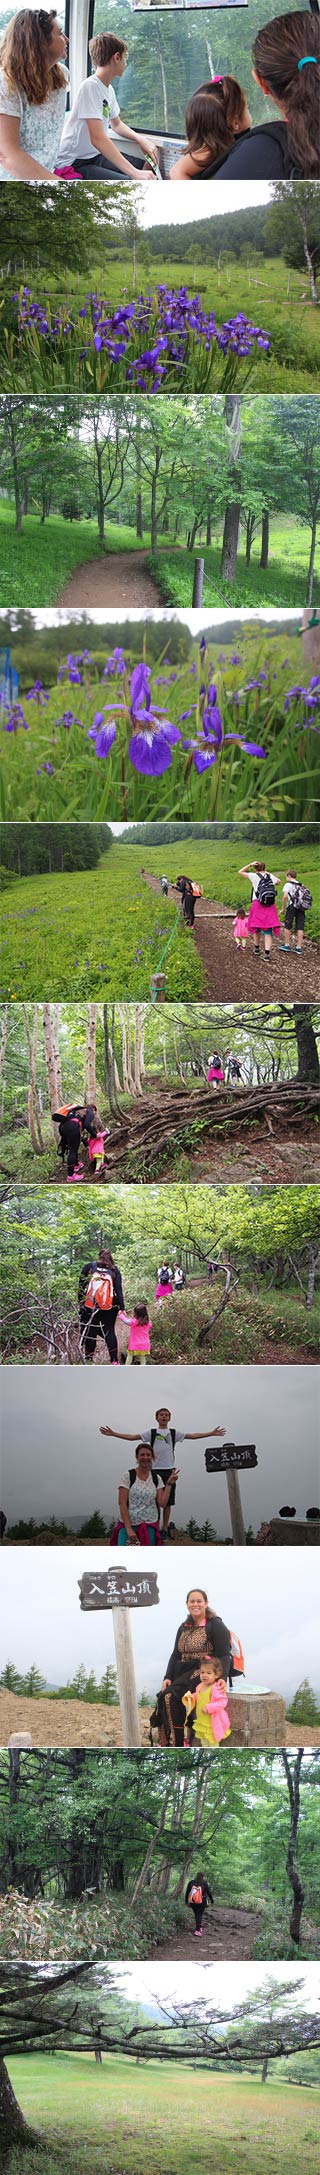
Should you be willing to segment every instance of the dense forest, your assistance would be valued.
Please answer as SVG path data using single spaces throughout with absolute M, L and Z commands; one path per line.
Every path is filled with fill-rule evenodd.
M 313 1954 L 312 1935 L 317 1943 L 319 1876 L 316 1822 L 319 1775 L 318 1755 L 306 1752 L 260 1753 L 232 1751 L 219 1768 L 202 1752 L 150 1759 L 150 1754 L 69 1751 L 1 1753 L 0 1757 L 0 1952 L 9 1958 L 15 1952 L 14 1917 L 19 1912 L 30 1957 L 137 1956 L 153 1953 L 165 1938 L 173 1958 L 176 1935 L 186 1926 L 185 1889 L 200 1860 L 213 1893 L 213 1928 L 220 1909 L 226 1912 L 225 1939 L 234 1933 L 233 1918 L 244 1909 L 254 1912 L 251 1953 L 269 1955 L 268 1938 L 274 1939 L 273 1955 L 290 1955 L 297 1946 Z
M 97 1260 L 101 1246 L 109 1247 L 121 1270 L 126 1308 L 133 1311 L 138 1297 L 147 1302 L 151 1329 L 151 1356 L 154 1362 L 221 1359 L 259 1361 L 269 1357 L 268 1340 L 277 1361 L 318 1357 L 319 1204 L 315 1186 L 292 1186 L 260 1191 L 235 1185 L 216 1192 L 204 1185 L 189 1186 L 187 1181 L 171 1187 L 109 1185 L 107 1196 L 65 1192 L 23 1188 L 2 1201 L 2 1349 L 6 1362 L 23 1360 L 86 1363 L 87 1352 L 77 1314 L 80 1271 Z M 155 1295 L 162 1262 L 184 1269 L 186 1281 L 183 1293 L 160 1308 Z M 12 1249 L 15 1257 L 15 1291 L 12 1286 Z

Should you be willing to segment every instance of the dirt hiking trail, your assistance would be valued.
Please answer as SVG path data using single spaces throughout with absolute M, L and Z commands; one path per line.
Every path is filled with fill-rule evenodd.
M 132 608 L 139 606 L 141 610 L 149 606 L 159 607 L 162 599 L 146 567 L 146 554 L 142 552 L 124 552 L 117 554 L 104 554 L 99 558 L 78 566 L 65 584 L 58 599 L 59 607 L 70 606 L 99 608 L 118 607 L 125 604 Z
M 261 1918 L 257 1911 L 227 1907 L 219 1907 L 215 1907 L 204 1913 L 201 1941 L 195 1936 L 192 1910 L 186 1911 L 186 1929 L 176 1927 L 171 1941 L 156 1946 L 150 1954 L 150 1960 L 161 1961 L 199 1960 L 203 1962 L 218 1959 L 252 1959 L 256 1940 L 260 1932 Z
M 213 900 L 202 898 L 196 901 L 194 930 L 189 932 L 191 942 L 195 942 L 202 964 L 205 986 L 205 998 L 222 1002 L 228 997 L 230 1004 L 250 1000 L 262 1003 L 269 1003 L 269 995 L 282 1001 L 317 1000 L 319 989 L 319 949 L 315 943 L 307 939 L 304 944 L 301 959 L 293 952 L 286 955 L 281 951 L 279 940 L 273 943 L 270 961 L 266 960 L 262 947 L 259 956 L 254 955 L 253 940 L 249 938 L 245 953 L 236 949 L 233 934 L 233 909 Z M 156 892 L 161 893 L 161 879 L 144 870 L 144 881 Z M 181 853 L 177 844 L 177 871 L 181 862 L 184 869 L 185 841 L 182 841 Z M 170 883 L 167 894 L 177 907 L 179 895 Z

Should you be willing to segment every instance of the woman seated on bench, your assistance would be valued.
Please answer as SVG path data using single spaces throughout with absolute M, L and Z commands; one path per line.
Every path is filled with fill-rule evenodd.
M 61 168 L 67 166 L 82 178 L 90 180 L 101 179 L 116 179 L 117 173 L 137 179 L 137 167 L 141 172 L 141 161 L 123 155 L 115 140 L 116 133 L 128 140 L 135 150 L 144 152 L 148 173 L 157 167 L 158 152 L 156 144 L 122 121 L 113 85 L 115 79 L 121 79 L 125 69 L 128 49 L 124 41 L 113 34 L 100 33 L 89 42 L 89 50 L 95 71 L 82 82 L 71 110 L 66 116 L 60 141 L 59 158 Z

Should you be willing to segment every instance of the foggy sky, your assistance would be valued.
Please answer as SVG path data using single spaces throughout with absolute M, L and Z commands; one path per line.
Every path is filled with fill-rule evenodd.
M 105 1439 L 99 1432 L 101 1424 L 109 1424 L 125 1433 L 136 1431 L 136 1439 L 153 1424 L 156 1407 L 169 1405 L 175 1428 L 210 1432 L 216 1424 L 225 1427 L 227 1441 L 256 1443 L 258 1467 L 240 1475 L 245 1522 L 257 1531 L 261 1521 L 277 1513 L 283 1503 L 295 1504 L 297 1516 L 304 1516 L 308 1506 L 320 1500 L 318 1375 L 316 1368 L 216 1366 L 209 1369 L 171 1366 L 146 1369 L 57 1368 L 43 1367 L 4 1369 L 2 1375 L 2 1450 L 1 1505 L 10 1524 L 33 1517 L 38 1524 L 53 1517 L 81 1523 L 98 1508 L 107 1522 L 117 1516 L 119 1480 L 134 1460 L 135 1444 Z M 202 1525 L 208 1518 L 221 1540 L 232 1536 L 226 1476 L 208 1476 L 204 1464 L 205 1442 L 185 1443 L 177 1448 L 176 1463 L 180 1469 L 175 1518 L 184 1527 L 192 1516 Z
M 320 1634 L 318 1555 L 314 1552 L 269 1551 L 219 1550 L 196 1546 L 150 1556 L 150 1549 L 140 1548 L 138 1562 L 142 1578 L 156 1568 L 161 1604 L 131 1613 L 138 1692 L 144 1687 L 153 1696 L 164 1676 L 179 1623 L 185 1618 L 187 1589 L 199 1587 L 207 1591 L 211 1606 L 242 1639 L 245 1654 L 247 1686 L 270 1689 L 288 1698 L 306 1676 L 320 1694 Z M 77 1583 L 85 1572 L 99 1572 L 120 1566 L 119 1552 L 102 1544 L 98 1549 L 87 1546 L 1 1550 L 0 1671 L 9 1657 L 23 1673 L 35 1662 L 48 1683 L 56 1686 L 72 1677 L 81 1662 L 100 1677 L 107 1665 L 114 1662 L 112 1612 L 81 1613 Z M 120 1567 L 133 1568 L 129 1550 Z

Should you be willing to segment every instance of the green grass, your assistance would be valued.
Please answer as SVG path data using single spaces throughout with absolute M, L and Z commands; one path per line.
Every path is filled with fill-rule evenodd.
M 89 987 L 92 997 L 149 997 L 151 975 L 158 966 L 163 948 L 175 925 L 176 906 L 152 893 L 140 878 L 141 849 L 121 854 L 115 845 L 101 860 L 96 870 L 23 878 L 6 892 L 2 904 L 2 996 L 42 998 L 47 989 L 52 999 L 68 996 L 71 1001 L 87 996 Z M 202 995 L 202 970 L 192 939 L 179 919 L 166 959 L 167 993 L 171 999 L 195 998 Z
M 184 747 L 184 735 L 174 750 L 171 766 L 160 779 L 138 775 L 125 753 L 125 784 L 122 776 L 123 754 L 132 730 L 130 719 L 118 722 L 117 740 L 106 761 L 99 761 L 89 733 L 96 711 L 113 698 L 101 675 L 106 649 L 100 658 L 99 673 L 92 664 L 89 683 L 70 690 L 66 669 L 63 680 L 58 679 L 59 636 L 52 682 L 43 707 L 26 695 L 25 717 L 28 729 L 2 735 L 1 758 L 2 815 L 5 821 L 78 820 L 97 822 L 111 812 L 114 821 L 126 815 L 129 820 L 167 816 L 201 819 L 215 815 L 220 821 L 245 820 L 248 815 L 268 819 L 272 794 L 273 816 L 306 820 L 317 813 L 318 771 L 318 734 L 303 730 L 305 705 L 302 697 L 285 711 L 285 698 L 292 685 L 301 685 L 304 663 L 302 641 L 296 629 L 289 636 L 278 630 L 267 632 L 245 622 L 240 629 L 235 665 L 231 654 L 210 647 L 224 734 L 223 755 L 204 776 L 198 776 Z M 168 701 L 171 724 L 179 725 L 192 703 L 190 732 L 196 723 L 202 668 L 197 644 L 193 656 L 175 668 Z M 254 759 L 226 737 L 236 731 L 264 748 L 264 760 Z M 158 664 L 151 672 L 150 691 L 159 701 Z M 30 664 L 27 691 L 37 672 L 37 662 Z M 66 732 L 61 716 L 66 708 L 72 721 Z M 126 649 L 127 672 L 130 676 L 133 655 Z M 125 696 L 123 679 L 116 692 L 121 702 Z M 170 650 L 170 640 L 160 648 Z
M 303 273 L 293 269 L 290 281 L 290 298 L 287 293 L 288 271 L 282 258 L 261 260 L 251 271 L 237 255 L 219 271 L 217 264 L 203 265 L 195 261 L 170 264 L 153 258 L 151 240 L 149 269 L 139 265 L 134 289 L 132 256 L 117 260 L 105 250 L 103 264 L 94 267 L 89 282 L 67 270 L 63 284 L 40 270 L 30 273 L 29 284 L 34 299 L 51 303 L 52 310 L 61 303 L 70 304 L 75 317 L 90 288 L 104 295 L 110 308 L 140 292 L 155 295 L 158 286 L 166 283 L 175 290 L 186 284 L 190 295 L 200 293 L 203 310 L 213 311 L 218 326 L 241 311 L 270 336 L 271 352 L 269 358 L 258 351 L 250 379 L 256 391 L 267 391 L 272 391 L 296 392 L 317 389 L 320 349 L 320 315 L 312 306 L 308 280 Z M 64 345 L 62 359 L 49 356 L 42 342 L 18 349 L 15 342 L 8 347 L 2 331 L 1 343 L 4 387 L 18 384 L 25 391 L 42 390 L 48 381 L 58 388 L 70 384 L 70 340 Z M 180 374 L 181 391 L 186 384 L 190 390 L 203 389 L 203 367 L 205 372 L 206 389 L 222 387 L 224 363 L 215 346 L 209 375 L 207 361 L 195 353 L 191 372 Z M 85 365 L 79 362 L 79 349 L 83 348 L 83 322 L 73 339 L 73 383 L 87 383 L 89 391 L 100 384 L 105 358 L 90 356 L 91 382 Z M 113 390 L 127 380 L 127 363 L 110 368 Z M 7 290 L 5 316 L 8 326 L 16 323 L 16 314 L 11 305 L 11 286 Z M 247 365 L 240 365 L 237 380 L 240 386 L 247 378 Z
M 167 1001 L 202 998 L 202 967 L 192 938 L 179 919 L 173 936 L 176 905 L 151 892 L 141 877 L 141 846 L 114 845 L 102 858 L 96 870 L 29 877 L 13 883 L 4 894 L 2 903 L 1 996 L 23 1001 L 27 998 L 43 1000 L 44 991 L 49 990 L 52 1001 L 67 998 L 72 1002 L 88 996 L 144 999 L 150 995 L 150 977 L 158 966 L 168 935 L 173 937 L 164 962 Z M 195 839 L 188 849 L 191 875 L 201 882 L 206 896 L 234 906 L 250 899 L 249 884 L 238 875 L 242 843 L 211 844 Z M 308 935 L 320 935 L 320 873 L 317 846 L 307 846 L 300 873 L 312 891 L 314 903 L 308 915 Z M 170 879 L 178 874 L 181 861 L 187 862 L 186 842 L 165 846 L 166 871 Z M 160 874 L 163 866 L 163 847 L 144 847 L 144 867 Z M 283 880 L 288 866 L 288 849 L 282 846 L 271 858 Z
M 317 2122 L 319 2111 L 319 2091 L 273 2081 L 272 2075 L 264 2088 L 258 2078 L 236 2077 L 148 2063 L 147 2069 L 123 2058 L 104 2058 L 100 2069 L 91 2057 L 57 2055 L 54 2060 L 44 2056 L 12 2059 L 9 2070 L 13 2085 L 28 2121 L 43 2130 L 47 2142 L 42 2159 L 33 2151 L 23 2152 L 23 2175 L 37 2175 L 42 2166 L 46 2175 L 94 2175 L 158 2175 L 161 2168 L 166 2175 L 213 2175 L 258 2175 L 292 2175 L 293 2165 L 303 2167 L 303 2175 L 315 2175 L 318 2168 Z M 21 2175 L 21 2155 L 12 2153 L 7 2175 Z
M 306 602 L 308 569 L 310 549 L 310 530 L 289 518 L 279 516 L 270 521 L 270 543 L 268 568 L 264 571 L 260 566 L 261 539 L 259 533 L 253 541 L 250 568 L 246 569 L 244 544 L 239 552 L 236 581 L 231 585 L 221 580 L 221 541 L 208 549 L 197 539 L 195 553 L 204 556 L 205 570 L 203 605 L 272 606 L 298 608 Z M 182 551 L 168 545 L 168 550 L 149 555 L 148 566 L 166 604 L 190 606 L 190 563 Z M 320 602 L 320 539 L 315 561 L 314 603 Z
M 77 566 L 102 557 L 96 521 L 92 518 L 71 524 L 63 519 L 62 515 L 52 514 L 42 527 L 38 513 L 24 516 L 21 534 L 16 533 L 14 507 L 3 502 L 0 506 L 0 608 L 4 609 L 25 604 L 30 608 L 50 606 L 57 603 L 62 587 Z M 106 552 L 112 553 L 144 549 L 148 544 L 148 532 L 141 545 L 130 527 L 110 522 L 106 524 L 105 539 Z

